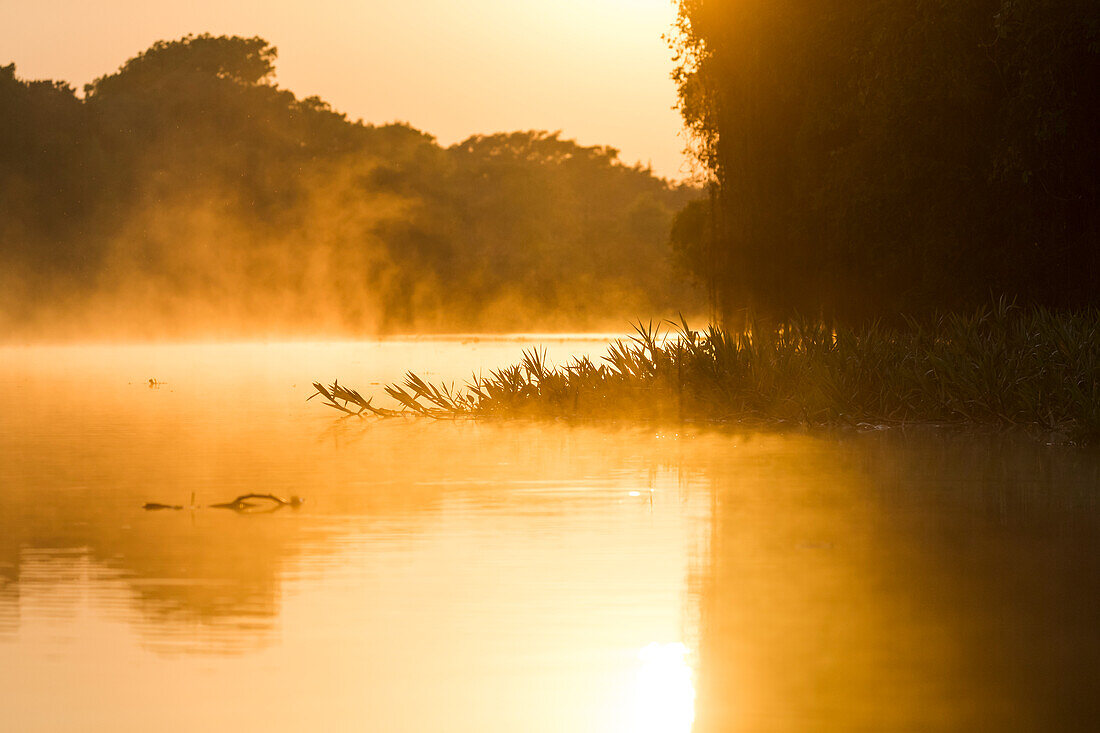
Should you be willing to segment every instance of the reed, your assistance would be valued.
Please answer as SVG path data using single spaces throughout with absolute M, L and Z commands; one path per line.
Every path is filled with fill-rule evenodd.
M 396 408 L 381 408 L 346 386 L 314 384 L 316 392 L 330 406 L 349 415 L 389 417 L 414 414 L 437 418 L 476 416 L 637 417 L 665 419 L 786 421 L 809 425 L 891 425 L 919 423 L 1027 426 L 1062 432 L 1076 439 L 1100 436 L 1100 311 L 1064 312 L 1035 307 L 1023 308 L 1001 301 L 970 314 L 950 314 L 928 321 L 909 320 L 902 326 L 831 327 L 813 320 L 797 319 L 778 324 L 755 322 L 739 333 L 713 326 L 698 332 L 685 323 L 637 324 L 631 337 L 613 343 L 599 362 L 582 356 L 558 367 L 548 363 L 545 350 L 527 350 L 519 363 L 474 378 L 463 387 L 432 385 L 410 372 L 402 384 L 385 387 Z

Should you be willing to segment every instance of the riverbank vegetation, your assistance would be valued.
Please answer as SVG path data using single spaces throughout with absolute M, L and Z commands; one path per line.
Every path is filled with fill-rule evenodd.
M 78 92 L 66 82 L 21 80 L 14 65 L 0 67 L 0 336 L 139 337 L 371 334 L 418 331 L 601 329 L 639 314 L 691 309 L 692 289 L 672 269 L 668 233 L 673 216 L 700 191 L 656 177 L 646 166 L 624 164 L 613 147 L 580 144 L 551 131 L 522 131 L 475 135 L 448 147 L 406 123 L 371 124 L 350 119 L 317 97 L 301 98 L 274 83 L 276 49 L 264 39 L 201 35 L 155 44 Z
M 758 320 L 743 332 L 733 332 L 716 327 L 694 332 L 685 322 L 666 328 L 638 325 L 632 338 L 612 343 L 603 359 L 576 358 L 555 368 L 538 349 L 526 352 L 521 362 L 475 378 L 463 387 L 431 384 L 410 372 L 403 384 L 384 388 L 395 404 L 384 408 L 348 386 L 315 384 L 315 395 L 346 415 L 390 417 L 413 415 L 438 418 L 521 416 L 643 418 L 678 420 L 776 422 L 814 426 L 892 426 L 916 423 L 1017 426 L 1060 432 L 1077 440 L 1100 435 L 1100 315 L 1097 311 L 1057 312 L 1038 307 L 1020 308 L 1002 302 L 966 315 L 950 314 L 925 322 L 909 321 L 903 326 L 830 327 L 799 318 L 772 324 Z

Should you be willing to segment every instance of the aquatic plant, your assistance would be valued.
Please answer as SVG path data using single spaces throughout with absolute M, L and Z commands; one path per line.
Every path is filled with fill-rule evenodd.
M 614 342 L 599 362 L 580 356 L 559 367 L 549 364 L 544 350 L 527 350 L 519 363 L 474 378 L 462 388 L 431 385 L 410 371 L 402 384 L 384 388 L 398 408 L 378 408 L 356 391 L 339 384 L 313 386 L 329 406 L 351 415 L 389 417 L 411 414 L 434 417 L 545 415 L 561 417 L 647 417 L 672 419 L 785 421 L 809 425 L 891 425 L 919 423 L 1014 425 L 1037 427 L 1081 438 L 1100 434 L 1100 311 L 1069 312 L 1020 307 L 1001 301 L 970 314 L 948 314 L 930 321 L 909 320 L 902 328 L 875 323 L 861 327 L 831 326 L 804 318 L 771 325 L 757 320 L 740 333 L 713 326 L 698 332 L 685 323 L 636 324 L 632 337 Z

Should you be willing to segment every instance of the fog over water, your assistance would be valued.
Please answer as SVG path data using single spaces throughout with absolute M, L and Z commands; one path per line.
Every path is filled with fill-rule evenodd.
M 0 150 L 0 733 L 376 730 L 385 733 L 971 733 L 1095 731 L 1100 711 L 1100 254 L 1099 33 L 1093 0 L 992 0 L 983 3 L 606 0 L 237 4 L 224 0 L 161 7 L 48 1 L 10 10 L 0 38 Z
M 470 337 L 362 342 L 0 348 L 0 634 L 0 704 L 16 730 L 192 730 L 201 727 L 296 731 L 352 725 L 381 730 L 537 731 L 1082 730 L 1095 716 L 1096 615 L 1100 462 L 1096 452 L 1001 437 L 940 433 L 762 433 L 702 426 L 510 421 L 342 420 L 307 398 L 309 380 L 341 377 L 371 393 L 409 368 L 446 382 L 514 360 L 532 341 Z M 241 514 L 208 506 L 251 491 L 305 497 L 302 507 Z M 542 341 L 553 360 L 602 351 L 605 340 Z M 189 506 L 193 492 L 197 509 L 143 511 L 147 500 Z

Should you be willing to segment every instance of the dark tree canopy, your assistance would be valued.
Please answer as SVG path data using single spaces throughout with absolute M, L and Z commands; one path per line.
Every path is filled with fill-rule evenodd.
M 102 96 L 132 92 L 143 92 L 170 85 L 188 77 L 214 77 L 245 85 L 258 84 L 269 80 L 274 73 L 277 49 L 261 38 L 219 37 L 204 34 L 197 36 L 188 36 L 176 41 L 159 41 L 150 48 L 124 63 L 115 73 L 101 77 L 84 87 L 88 96 Z
M 746 307 L 779 314 L 792 311 L 856 318 L 966 306 L 999 295 L 1053 305 L 1095 304 L 1100 298 L 1100 219 L 1097 172 L 1100 167 L 1100 15 L 1090 0 L 902 0 L 825 0 L 809 3 L 786 0 L 680 0 L 677 74 L 683 118 L 694 137 L 697 156 L 716 186 L 713 239 L 708 262 L 693 264 L 715 280 L 724 312 Z
M 684 282 L 671 275 L 667 235 L 674 213 L 700 192 L 656 178 L 648 169 L 623 165 L 612 147 L 584 147 L 555 133 L 532 131 L 475 136 L 448 149 L 406 124 L 370 125 L 349 120 L 318 97 L 301 99 L 271 83 L 276 50 L 262 39 L 202 35 L 159 43 L 86 87 L 84 99 L 63 83 L 20 80 L 13 66 L 0 68 L 0 312 L 6 316 L 0 327 L 25 333 L 45 318 L 71 321 L 73 331 L 144 319 L 141 332 L 266 329 L 353 330 L 601 327 L 658 310 L 673 312 L 691 300 Z

